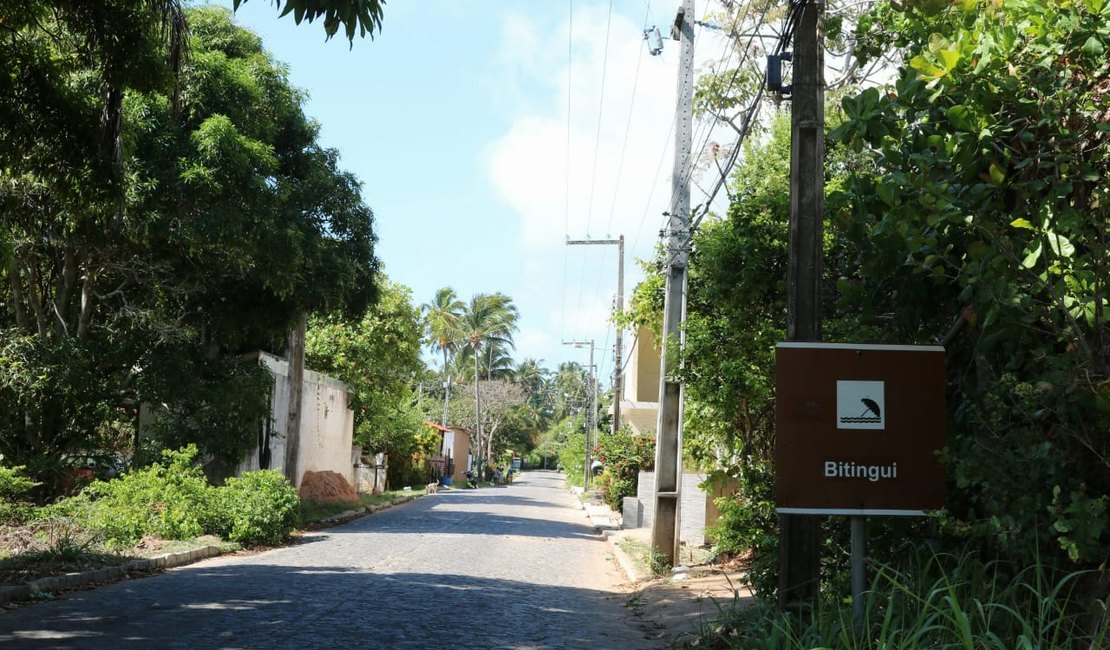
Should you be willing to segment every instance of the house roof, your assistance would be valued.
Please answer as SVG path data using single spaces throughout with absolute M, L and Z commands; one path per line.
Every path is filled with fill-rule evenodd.
M 423 420 L 424 424 L 442 433 L 448 431 L 452 431 L 453 429 L 448 427 L 444 427 L 440 425 L 428 420 Z

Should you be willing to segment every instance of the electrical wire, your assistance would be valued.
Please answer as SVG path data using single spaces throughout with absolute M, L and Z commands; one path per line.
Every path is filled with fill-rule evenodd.
M 610 0 L 608 8 L 605 43 L 603 51 L 602 73 L 600 86 L 598 115 L 594 146 L 590 193 L 587 208 L 587 214 L 586 237 L 590 238 L 590 228 L 592 220 L 593 201 L 596 186 L 597 172 L 597 163 L 599 150 L 605 94 L 610 31 L 611 31 L 612 0 Z
M 568 23 L 567 96 L 566 135 L 565 160 L 564 238 L 569 239 L 570 186 L 571 182 L 571 170 L 570 166 L 571 150 L 571 123 L 572 93 L 571 88 L 573 65 L 573 23 L 574 13 L 573 0 L 568 0 Z M 569 258 L 569 252 L 564 247 L 563 295 L 561 303 L 563 307 L 560 327 L 561 335 L 566 336 L 566 308 L 567 274 Z

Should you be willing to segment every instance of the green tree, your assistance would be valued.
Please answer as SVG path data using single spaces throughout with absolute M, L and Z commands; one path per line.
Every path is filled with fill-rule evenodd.
M 832 134 L 837 141 L 866 155 L 870 161 L 841 192 L 854 207 L 839 226 L 856 248 L 859 271 L 842 282 L 842 302 L 900 340 L 945 339 L 949 358 L 951 432 L 945 457 L 951 474 L 947 529 L 1022 562 L 1063 552 L 1071 561 L 1098 563 L 1109 550 L 1110 441 L 1101 433 L 1110 430 L 1110 330 L 1107 326 L 1108 214 L 1105 180 L 1110 172 L 1105 65 L 1110 4 L 1102 1 L 1059 3 L 1019 1 L 883 5 L 859 28 L 868 38 L 858 53 L 865 60 L 899 47 L 906 62 L 891 90 L 867 89 L 842 101 L 845 123 Z
M 450 384 L 449 362 L 460 347 L 459 332 L 460 322 L 465 306 L 451 287 L 444 287 L 437 291 L 432 302 L 423 304 L 420 308 L 425 324 L 425 335 L 429 348 L 443 355 L 442 375 L 444 394 L 444 410 L 441 424 L 446 427 L 449 420 Z
M 355 323 L 339 315 L 313 317 L 310 321 L 306 337 L 306 366 L 342 380 L 349 389 L 349 406 L 355 411 L 355 441 L 368 453 L 386 453 L 399 460 L 414 451 L 417 436 L 423 432 L 422 415 L 414 390 L 416 377 L 425 370 L 420 356 L 422 323 L 419 312 L 412 304 L 409 288 L 384 279 L 380 299 Z
M 481 365 L 485 351 L 492 353 L 496 346 L 512 346 L 512 336 L 517 327 L 518 312 L 510 297 L 500 293 L 492 294 L 475 294 L 464 310 L 459 326 L 459 335 L 467 355 L 473 362 L 474 409 L 476 429 L 474 433 L 480 464 L 483 458 L 482 443 L 482 414 L 480 389 L 482 372 Z M 490 452 L 487 447 L 485 456 Z
M 0 109 L 28 116 L 0 127 L 28 146 L 24 153 L 0 144 L 1 283 L 7 296 L 0 304 L 0 451 L 42 477 L 66 457 L 127 446 L 140 403 L 158 404 L 159 425 L 151 429 L 193 438 L 209 452 L 235 462 L 267 409 L 262 371 L 239 354 L 278 346 L 297 312 L 342 309 L 359 315 L 375 297 L 372 214 L 362 201 L 356 179 L 338 170 L 336 153 L 316 144 L 317 127 L 301 113 L 302 94 L 289 86 L 284 71 L 265 52 L 258 37 L 233 25 L 226 10 L 207 8 L 190 12 L 190 72 L 180 104 L 165 94 L 171 74 L 153 63 L 145 77 L 122 62 L 107 64 L 65 11 L 47 12 L 2 34 L 17 50 L 0 81 L 14 92 L 0 95 Z M 105 69 L 139 79 L 121 96 L 118 161 L 85 145 L 99 140 L 104 105 L 98 88 Z M 133 56 L 140 56 L 139 44 L 162 53 L 159 39 L 135 44 Z M 53 131 L 45 118 L 59 115 L 68 123 Z M 243 398 L 233 404 L 220 401 L 232 394 Z

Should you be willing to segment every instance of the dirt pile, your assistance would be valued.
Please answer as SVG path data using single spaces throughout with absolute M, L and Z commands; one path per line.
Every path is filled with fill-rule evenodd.
M 358 495 L 344 477 L 334 471 L 325 471 L 317 472 L 309 471 L 304 474 L 299 491 L 299 495 L 302 500 L 318 503 L 348 503 L 357 507 L 361 502 Z

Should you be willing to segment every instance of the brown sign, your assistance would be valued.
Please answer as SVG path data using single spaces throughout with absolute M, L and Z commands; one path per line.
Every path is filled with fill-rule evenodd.
M 917 515 L 944 505 L 945 476 L 935 453 L 944 446 L 946 425 L 945 402 L 944 349 L 936 346 L 901 346 L 793 342 L 777 344 L 776 355 L 776 505 L 780 514 Z

